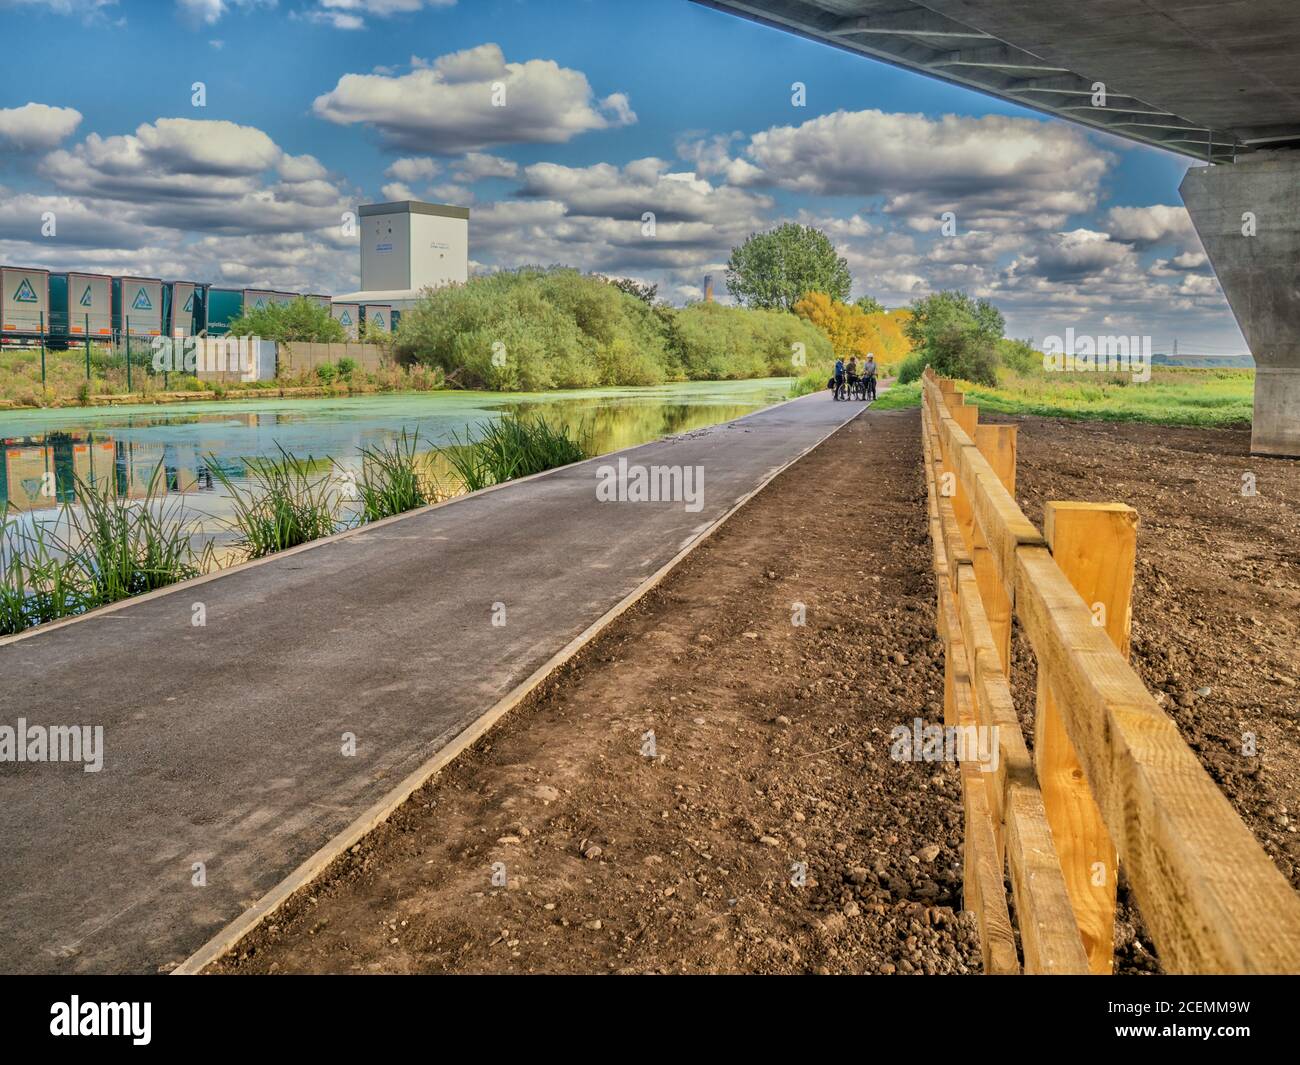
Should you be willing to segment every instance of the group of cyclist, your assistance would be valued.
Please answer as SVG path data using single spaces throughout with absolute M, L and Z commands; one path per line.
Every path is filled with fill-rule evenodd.
M 841 357 L 836 359 L 834 376 L 829 383 L 835 400 L 847 400 L 853 398 L 864 400 L 874 400 L 876 396 L 876 384 L 877 366 L 873 354 L 868 354 L 864 363 L 859 367 L 855 355 L 851 357 L 846 365 Z

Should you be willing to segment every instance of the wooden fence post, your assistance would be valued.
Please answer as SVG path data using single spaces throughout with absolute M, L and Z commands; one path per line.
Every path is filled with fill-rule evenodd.
M 985 548 L 976 559 L 976 574 L 979 581 L 981 596 L 1004 671 L 1009 677 L 1012 622 L 1012 603 Z M 1014 499 L 1015 494 L 1018 426 L 1006 424 L 980 424 L 975 427 L 974 442 L 1001 482 Z M 980 547 L 984 547 L 982 535 Z
M 1116 894 L 1117 854 L 1054 700 L 1040 656 L 1035 727 L 1035 761 L 1046 810 L 1070 898 L 1093 974 L 1110 974 L 1113 969 L 1113 935 Z M 1136 552 L 1137 512 L 1122 504 L 1048 502 L 1044 517 L 1044 534 L 1056 564 L 1093 612 L 1093 624 L 1104 629 L 1124 658 L 1128 657 L 1131 626 L 1131 598 Z

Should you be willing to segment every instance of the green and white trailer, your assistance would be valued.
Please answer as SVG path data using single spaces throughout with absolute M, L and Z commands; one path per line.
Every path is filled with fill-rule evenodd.
M 49 271 L 43 269 L 0 267 L 0 334 L 5 341 L 37 339 L 50 331 Z
M 153 279 L 124 276 L 112 278 L 112 329 L 116 336 L 163 336 L 163 282 L 159 279 Z
M 113 328 L 112 297 L 112 278 L 108 275 L 74 272 L 50 274 L 50 313 L 49 332 L 58 339 L 70 342 L 80 342 L 88 338 L 111 339 Z

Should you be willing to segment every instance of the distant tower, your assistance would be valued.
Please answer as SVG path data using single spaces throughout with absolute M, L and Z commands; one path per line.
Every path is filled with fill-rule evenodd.
M 1176 358 L 1178 354 L 1178 338 L 1175 336 L 1173 344 L 1173 354 Z
M 704 282 L 704 298 L 705 302 L 713 302 L 713 282 L 712 275 L 705 275 Z

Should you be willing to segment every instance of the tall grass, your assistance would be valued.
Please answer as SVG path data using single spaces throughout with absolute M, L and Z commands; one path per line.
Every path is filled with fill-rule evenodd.
M 195 523 L 180 501 L 167 502 L 160 491 L 163 468 L 161 462 L 151 477 L 143 499 L 130 499 L 117 494 L 111 481 L 94 487 L 78 477 L 75 481 L 75 505 L 66 504 L 53 521 L 37 520 L 28 529 L 6 519 L 0 544 L 0 635 L 14 634 L 32 626 L 76 614 L 200 575 L 212 563 L 211 544 L 196 552 L 193 547 Z
M 1253 409 L 1254 370 L 1245 369 L 1210 369 L 1175 367 L 1153 367 L 1149 382 L 1134 381 L 1129 375 L 1114 373 L 1019 372 L 1002 366 L 996 388 L 963 381 L 961 386 L 969 402 L 977 403 L 985 413 L 1058 417 L 1085 420 L 1146 422 L 1151 424 L 1213 428 L 1249 428 Z M 896 385 L 875 406 L 880 410 L 920 404 L 920 384 L 916 382 L 904 386 Z
M 38 524 L 29 530 L 10 520 L 6 512 L 0 532 L 0 635 L 14 634 L 34 625 L 82 612 L 90 606 L 75 563 L 61 554 L 44 525 Z
M 418 454 L 419 432 L 409 433 L 403 428 L 399 437 L 390 443 L 361 448 L 362 472 L 357 484 L 361 522 L 371 522 L 406 512 L 437 501 L 443 494 L 425 459 Z M 345 471 L 335 463 L 341 473 Z
M 159 489 L 162 483 L 163 467 L 161 461 L 150 477 L 143 500 L 129 500 L 115 493 L 111 480 L 96 488 L 77 478 L 76 495 L 81 508 L 68 511 L 72 533 L 64 546 L 77 562 L 94 603 L 101 605 L 144 593 L 199 575 L 206 559 L 195 555 L 191 544 L 195 528 L 179 500 L 167 501 Z
M 239 536 L 238 545 L 247 550 L 249 559 L 260 558 L 334 533 L 342 526 L 338 516 L 340 493 L 333 484 L 330 472 L 318 473 L 313 458 L 302 459 L 290 454 L 277 444 L 281 459 L 259 458 L 246 460 L 245 466 L 251 485 L 246 490 L 238 487 L 214 456 L 208 456 L 209 468 L 231 496 L 234 509 L 233 525 Z
M 440 447 L 438 451 L 452 467 L 466 491 L 474 491 L 518 477 L 524 477 L 586 458 L 589 450 L 588 434 L 582 431 L 573 432 L 564 424 L 552 424 L 544 418 L 511 414 L 499 420 L 480 424 L 478 439 L 472 439 L 467 428 L 464 441 L 453 432 L 451 445 Z

